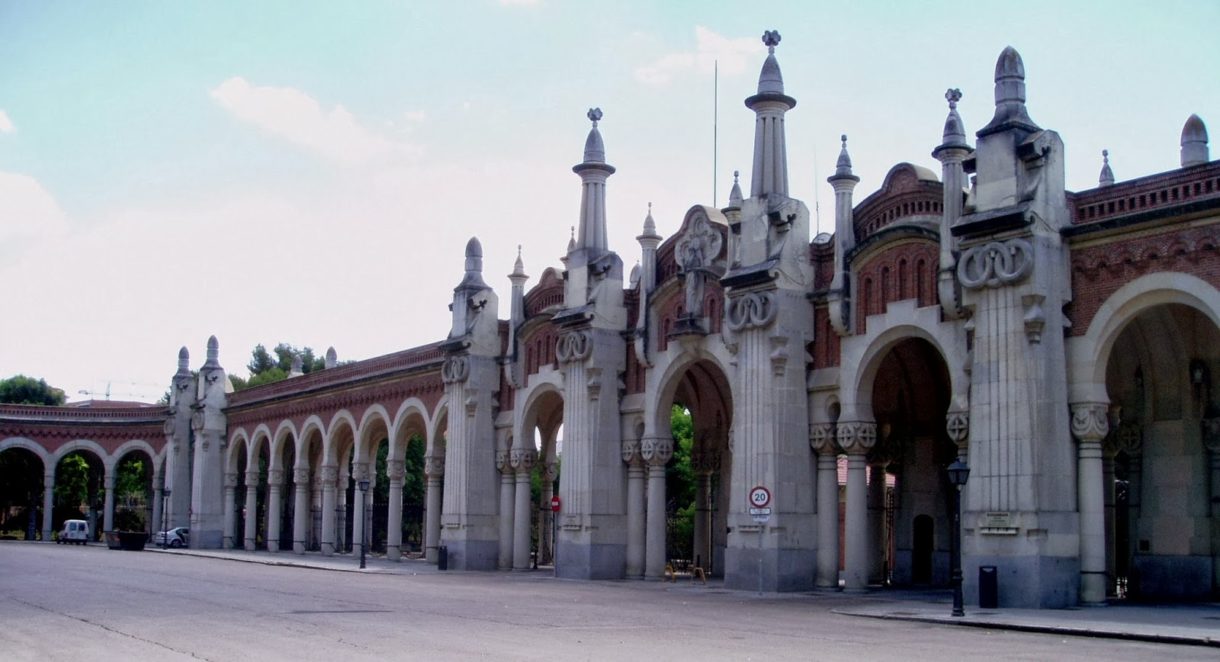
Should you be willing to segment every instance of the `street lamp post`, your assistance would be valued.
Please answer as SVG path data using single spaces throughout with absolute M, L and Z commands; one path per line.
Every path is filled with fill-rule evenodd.
M 949 481 L 953 486 L 953 517 L 951 537 L 951 582 L 953 586 L 953 602 L 952 617 L 964 617 L 962 586 L 963 579 L 961 545 L 961 490 L 968 480 L 969 468 L 966 462 L 958 457 L 947 469 Z
M 163 489 L 162 535 L 162 548 L 164 549 L 168 548 L 168 528 L 167 524 L 168 520 L 168 502 L 171 495 L 171 488 L 167 487 Z
M 368 519 L 362 516 L 361 529 L 362 534 L 361 545 L 360 568 L 365 570 L 366 566 L 366 554 L 367 544 L 366 544 L 368 533 L 366 524 Z M 361 492 L 361 514 L 367 506 L 366 494 L 371 481 L 363 479 L 357 483 Z

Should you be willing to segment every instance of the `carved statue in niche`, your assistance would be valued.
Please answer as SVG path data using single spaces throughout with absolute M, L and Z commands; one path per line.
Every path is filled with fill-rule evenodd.
M 703 317 L 703 304 L 706 280 L 711 275 L 719 276 L 714 269 L 714 263 L 721 251 L 723 240 L 719 232 L 711 227 L 706 217 L 698 216 L 693 221 L 690 229 L 679 242 L 676 248 L 676 256 L 685 285 L 685 318 L 691 319 Z

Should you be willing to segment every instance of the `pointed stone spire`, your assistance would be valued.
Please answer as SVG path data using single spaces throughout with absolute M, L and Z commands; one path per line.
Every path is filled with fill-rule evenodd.
M 756 125 L 751 192 L 752 198 L 773 194 L 788 196 L 788 186 L 784 114 L 796 105 L 795 99 L 784 94 L 782 76 L 774 51 L 780 40 L 779 32 L 768 29 L 762 39 L 769 52 L 760 74 L 757 94 L 746 99 L 745 105 L 756 113 Z
M 734 169 L 733 176 L 733 185 L 730 192 L 729 199 L 729 206 L 735 208 L 740 208 L 743 201 L 742 192 L 739 183 L 739 171 Z
M 465 251 L 465 274 L 463 279 L 456 289 L 483 289 L 488 288 L 482 277 L 482 261 L 483 253 L 480 242 L 475 236 L 468 241 Z
M 324 366 L 327 370 L 337 366 L 337 353 L 334 347 L 330 346 L 325 353 Z
M 1108 156 L 1109 156 L 1108 149 L 1102 149 L 1103 163 L 1099 176 L 1099 186 L 1109 186 L 1115 184 L 1115 177 L 1110 165 Z
M 656 231 L 656 225 L 652 215 L 652 203 L 648 201 L 648 209 L 643 226 L 643 236 L 650 237 L 659 237 Z
M 218 369 L 221 367 L 218 361 L 218 341 L 215 335 L 211 335 L 207 342 L 207 349 L 206 360 L 203 369 Z
M 590 108 L 586 116 L 593 123 L 585 144 L 584 162 L 573 167 L 573 171 L 581 177 L 583 186 L 578 247 L 589 250 L 593 255 L 599 255 L 608 251 L 605 205 L 605 189 L 607 177 L 615 172 L 615 168 L 606 163 L 604 145 L 597 125 L 604 115 L 599 108 Z
M 301 356 L 293 356 L 288 377 L 303 376 L 304 373 L 303 368 L 303 362 Z
M 1197 114 L 1192 114 L 1187 120 L 1182 130 L 1180 143 L 1181 149 L 1181 167 L 1187 167 L 1203 164 L 1209 162 L 1208 134 L 1204 122 Z
M 567 252 L 570 253 L 577 249 L 577 244 L 575 236 L 575 226 L 571 226 L 570 231 L 570 238 L 569 242 L 567 246 Z
M 656 251 L 663 239 L 656 231 L 656 225 L 652 215 L 652 203 L 649 201 L 647 214 L 644 221 L 642 234 L 636 237 L 641 247 L 641 257 L 638 276 L 644 292 L 651 291 L 655 283 L 655 269 Z
M 944 125 L 942 144 L 938 149 L 959 148 L 968 148 L 963 122 L 957 110 L 957 105 L 962 97 L 961 89 L 951 88 L 946 91 L 945 97 L 949 105 L 949 112 Z
M 184 376 L 190 377 L 189 360 L 189 351 L 184 345 L 180 350 L 178 356 L 178 368 L 175 377 Z
M 1022 58 L 1013 47 L 1008 46 L 1001 53 L 995 66 L 995 114 L 990 122 L 975 135 L 981 137 L 1010 129 L 1017 128 L 1031 132 L 1041 130 L 1029 116 L 1025 105 L 1026 97 L 1025 72 Z
M 841 150 L 836 165 L 836 173 L 827 180 L 833 184 L 836 180 L 843 179 L 850 179 L 854 182 L 858 182 L 859 178 L 852 173 L 852 162 L 846 146 L 847 140 L 846 133 L 841 136 Z
M 518 254 L 514 264 L 513 272 L 509 276 L 510 280 L 514 280 L 518 278 L 526 279 L 529 277 L 525 274 L 524 269 L 522 255 L 522 245 L 518 244 Z

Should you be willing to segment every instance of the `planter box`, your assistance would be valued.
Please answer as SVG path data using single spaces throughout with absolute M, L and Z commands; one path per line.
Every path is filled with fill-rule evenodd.
M 133 551 L 139 551 L 143 550 L 148 539 L 148 534 L 143 532 L 112 531 L 104 534 L 107 545 L 109 549 L 113 549 Z

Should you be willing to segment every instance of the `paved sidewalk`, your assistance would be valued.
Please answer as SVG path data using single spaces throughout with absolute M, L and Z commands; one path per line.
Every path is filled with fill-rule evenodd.
M 831 609 L 835 613 L 853 616 L 923 622 L 946 625 L 1145 641 L 1149 642 L 1220 647 L 1220 603 L 1169 605 L 1120 604 L 1108 606 L 1056 610 L 1008 609 L 984 610 L 967 606 L 965 617 L 953 618 L 947 592 L 878 591 L 854 597 L 839 593 L 787 594 L 788 599 L 833 597 L 850 603 Z M 439 574 L 436 566 L 421 559 L 406 559 L 396 562 L 373 556 L 367 557 L 365 570 L 359 569 L 359 555 L 323 556 L 317 553 L 298 555 L 290 553 L 249 552 L 242 550 L 201 550 L 179 549 L 163 550 L 149 547 L 153 552 L 221 559 L 234 561 L 335 571 L 402 575 Z M 662 589 L 679 588 L 675 584 L 637 582 L 636 587 L 655 586 Z M 699 591 L 683 582 L 682 587 L 694 593 Z M 541 578 L 541 574 L 530 573 L 530 578 Z
M 967 607 L 965 617 L 951 617 L 951 603 L 946 600 L 931 602 L 924 600 L 888 600 L 875 599 L 832 610 L 841 614 L 875 618 L 905 620 L 950 625 L 1145 641 L 1153 642 L 1220 647 L 1220 604 L 1212 603 L 1165 605 L 1119 604 L 1097 607 L 1084 607 L 1068 609 L 1017 609 L 1005 608 L 990 610 Z

